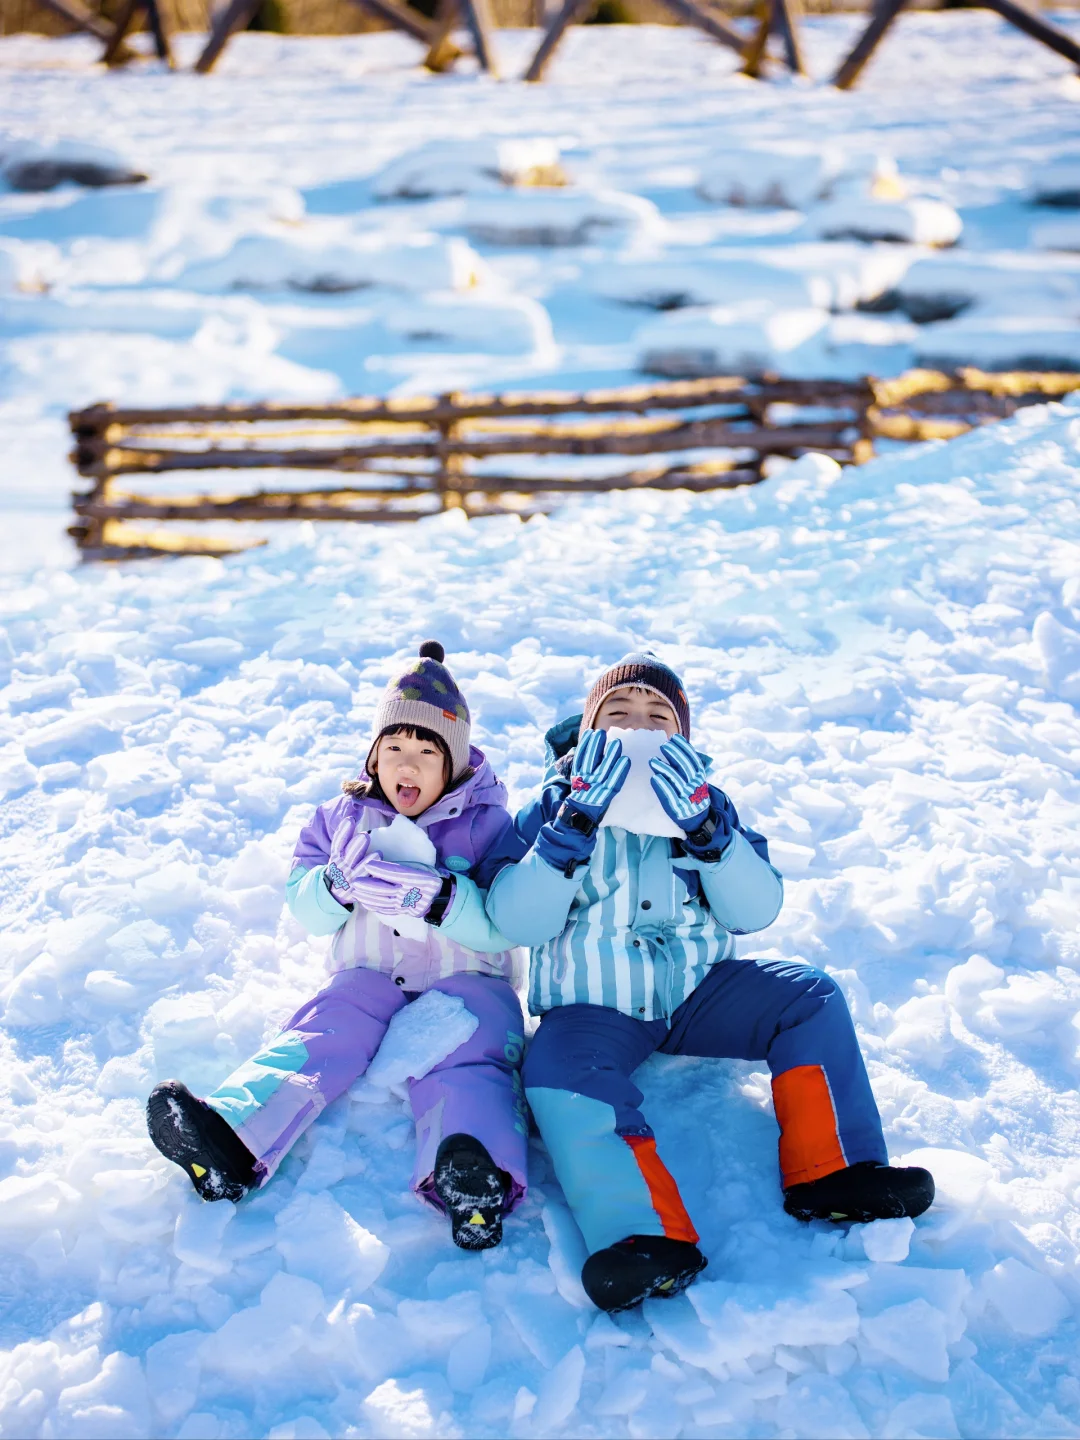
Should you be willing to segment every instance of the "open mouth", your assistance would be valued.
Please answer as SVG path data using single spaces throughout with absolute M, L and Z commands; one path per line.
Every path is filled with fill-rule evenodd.
M 420 798 L 420 787 L 413 785 L 399 784 L 397 788 L 397 796 L 402 805 L 407 808 L 411 808 Z

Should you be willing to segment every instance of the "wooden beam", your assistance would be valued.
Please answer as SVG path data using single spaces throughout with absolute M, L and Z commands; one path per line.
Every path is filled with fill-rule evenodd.
M 564 0 L 563 6 L 548 28 L 523 78 L 527 82 L 535 83 L 542 79 L 544 72 L 565 32 L 573 24 L 583 22 L 595 9 L 596 0 Z
M 111 23 L 92 12 L 78 0 L 36 0 L 44 7 L 65 20 L 77 30 L 90 34 L 105 43 L 109 43 L 113 35 L 113 27 Z
M 148 26 L 154 38 L 156 53 L 171 69 L 175 68 L 170 43 L 167 21 L 162 8 L 161 0 L 143 0 Z
M 999 14 L 1003 19 L 1034 39 L 1044 44 L 1080 68 L 1080 46 L 1069 35 L 1050 24 L 1014 0 L 980 0 L 983 6 Z
M 770 0 L 773 19 L 773 28 L 780 36 L 787 66 L 794 73 L 802 75 L 806 73 L 801 48 L 798 28 L 802 13 L 800 0 Z
M 409 34 L 430 50 L 435 38 L 435 28 L 432 22 L 410 6 L 397 0 L 352 0 L 353 3 L 373 17 L 380 20 L 394 28 Z
M 883 37 L 898 15 L 907 0 L 876 0 L 872 18 L 853 48 L 841 64 L 833 78 L 832 84 L 840 89 L 848 89 L 853 86 Z
M 437 0 L 433 24 L 433 39 L 423 62 L 424 67 L 435 73 L 440 73 L 448 69 L 462 53 L 451 37 L 453 29 L 459 18 L 459 14 L 456 0 Z
M 125 63 L 132 57 L 132 52 L 125 44 L 125 38 L 135 18 L 136 13 L 143 0 L 124 0 L 116 16 L 112 37 L 108 41 L 101 56 L 101 62 L 110 67 Z
M 209 40 L 194 67 L 195 73 L 206 74 L 212 69 L 234 31 L 246 28 L 259 8 L 262 0 L 230 0 L 214 19 Z
M 498 68 L 493 47 L 492 36 L 493 28 L 487 0 L 457 0 L 471 37 L 476 55 L 481 68 L 493 78 L 498 78 Z
M 742 58 L 747 52 L 747 41 L 739 32 L 695 0 L 661 0 L 661 3 L 686 24 L 692 25 L 703 31 L 715 40 L 731 49 Z
M 773 26 L 773 12 L 771 0 L 761 0 L 756 9 L 757 28 L 747 44 L 742 72 L 749 78 L 759 79 L 765 58 L 768 42 Z

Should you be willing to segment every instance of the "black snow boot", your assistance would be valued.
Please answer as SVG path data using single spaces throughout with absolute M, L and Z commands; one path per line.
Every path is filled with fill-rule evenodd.
M 226 1200 L 239 1201 L 255 1183 L 255 1158 L 224 1119 L 215 1110 L 193 1094 L 179 1080 L 159 1083 L 152 1091 L 147 1104 L 147 1120 L 150 1137 L 159 1152 L 186 1171 L 199 1195 L 206 1201 Z
M 931 1173 L 919 1167 L 897 1168 L 866 1160 L 834 1172 L 815 1181 L 792 1186 L 785 1192 L 784 1209 L 799 1220 L 823 1219 L 838 1222 L 867 1222 L 887 1218 L 916 1217 L 928 1209 L 935 1197 L 935 1185 Z
M 434 1189 L 450 1218 L 454 1243 L 464 1250 L 479 1250 L 492 1248 L 501 1242 L 503 1214 L 510 1191 L 510 1177 L 497 1167 L 484 1146 L 474 1138 L 462 1132 L 444 1138 L 438 1147 L 433 1178 Z
M 650 1297 L 668 1297 L 680 1294 L 709 1263 L 696 1245 L 689 1242 L 658 1236 L 633 1235 L 591 1255 L 583 1266 L 582 1283 L 587 1295 L 599 1309 L 609 1312 L 625 1311 Z

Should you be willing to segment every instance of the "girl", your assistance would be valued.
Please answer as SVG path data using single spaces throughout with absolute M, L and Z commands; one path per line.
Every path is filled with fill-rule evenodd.
M 527 1129 L 519 1070 L 523 1046 L 523 1019 L 515 991 L 511 946 L 486 917 L 483 890 L 502 863 L 513 831 L 505 791 L 481 751 L 470 746 L 470 714 L 437 642 L 426 641 L 417 660 L 389 684 L 375 717 L 372 743 L 361 779 L 343 785 L 343 795 L 322 805 L 300 835 L 285 896 L 292 912 L 311 934 L 332 934 L 333 980 L 289 1020 L 282 1033 L 203 1100 L 175 1080 L 157 1085 L 148 1100 L 149 1136 L 162 1154 L 184 1168 L 204 1200 L 236 1199 L 267 1182 L 299 1136 L 370 1065 L 394 1014 L 428 988 L 461 999 L 478 1022 L 472 1036 L 422 1078 L 409 1083 L 418 1140 L 413 1190 L 450 1216 L 454 1241 L 464 1249 L 487 1249 L 501 1240 L 502 1216 L 525 1194 Z M 400 815 L 418 824 L 435 848 L 435 866 L 396 863 L 378 854 L 390 841 L 382 832 Z

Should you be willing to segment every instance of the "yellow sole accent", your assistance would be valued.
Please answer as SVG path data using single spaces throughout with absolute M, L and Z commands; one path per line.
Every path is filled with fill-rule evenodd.
M 468 1223 L 474 1226 L 482 1226 L 486 1224 L 486 1222 L 483 1216 L 480 1212 L 476 1212 L 470 1219 Z
M 846 1213 L 842 1212 L 831 1212 L 830 1217 L 831 1221 L 837 1221 L 846 1220 L 848 1217 Z
M 672 1278 L 661 1283 L 658 1287 L 658 1290 L 665 1291 L 671 1288 L 674 1283 L 674 1279 Z
M 205 1168 L 193 1162 L 191 1168 L 194 1175 L 198 1178 L 202 1178 L 207 1172 Z

